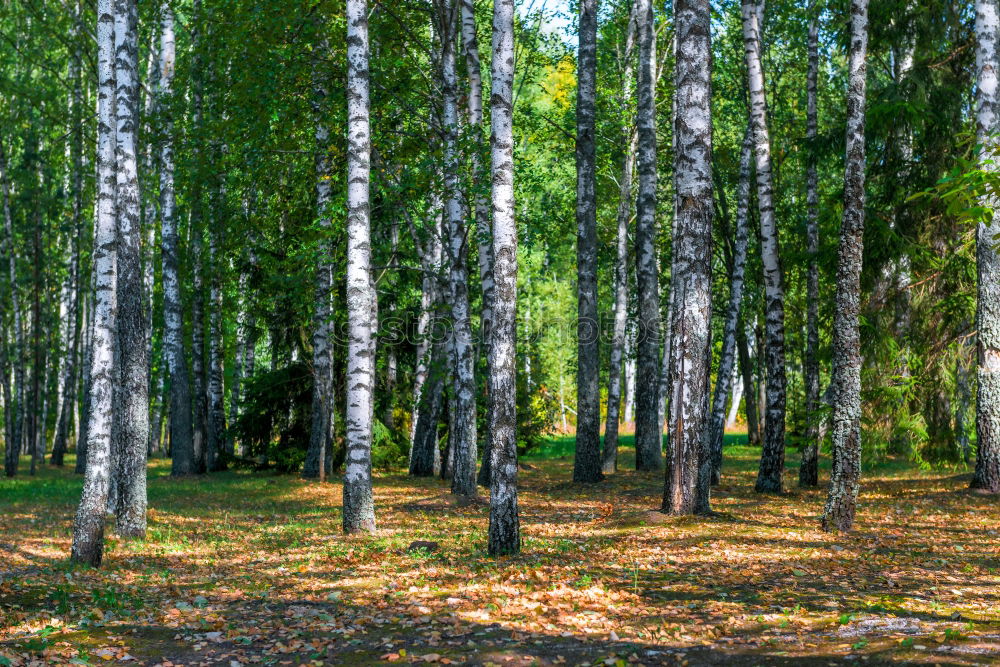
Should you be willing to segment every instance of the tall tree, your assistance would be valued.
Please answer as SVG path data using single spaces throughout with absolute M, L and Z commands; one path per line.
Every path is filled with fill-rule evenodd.
M 481 292 L 480 325 L 479 337 L 483 356 L 489 359 L 489 345 L 494 318 L 495 286 L 493 280 L 493 256 L 490 205 L 487 190 L 488 176 L 480 151 L 474 149 L 471 159 L 474 206 Z M 483 87 L 476 21 L 474 0 L 460 0 L 462 42 L 466 63 L 466 71 L 469 87 L 467 98 L 468 125 L 475 146 L 483 145 Z M 492 440 L 488 432 L 491 421 L 487 414 L 486 425 L 487 432 L 483 438 L 484 448 L 481 466 L 477 481 L 479 485 L 488 487 L 490 476 L 490 447 Z M 489 384 L 492 376 L 487 372 L 487 396 L 493 392 Z
M 737 339 L 743 293 L 748 241 L 751 165 L 753 154 L 753 139 L 752 128 L 748 123 L 740 152 L 740 167 L 737 188 L 737 204 L 731 268 L 729 279 L 730 291 L 723 334 L 723 344 L 719 361 L 708 438 L 712 460 L 712 483 L 718 484 L 721 478 L 726 403 L 732 388 L 733 373 L 737 354 Z M 733 396 L 733 404 L 739 404 L 739 396 Z M 752 393 L 752 385 L 747 393 L 748 399 Z
M 117 280 L 116 261 L 117 229 L 115 211 L 116 196 L 115 47 L 116 5 L 112 0 L 99 0 L 97 7 L 98 85 L 97 215 L 93 265 L 95 288 L 90 377 L 90 405 L 87 434 L 87 463 L 82 494 L 74 522 L 71 555 L 73 560 L 95 566 L 100 565 L 103 556 L 105 517 L 110 482 L 113 394 L 117 376 L 114 360 L 115 334 L 117 323 Z
M 517 490 L 516 367 L 517 233 L 515 221 L 513 135 L 514 27 L 514 0 L 495 0 L 493 16 L 491 119 L 492 132 L 491 143 L 494 273 L 496 290 L 494 331 L 490 348 L 490 371 L 493 375 L 491 402 L 491 484 L 488 552 L 492 555 L 517 554 L 521 546 Z
M 708 453 L 707 431 L 711 364 L 711 277 L 713 202 L 712 175 L 711 60 L 711 8 L 708 0 L 677 0 L 674 5 L 676 33 L 674 152 L 675 223 L 672 243 L 670 348 L 669 373 L 668 448 L 663 503 L 664 513 L 679 514 L 709 511 L 711 457 Z
M 173 112 L 172 86 L 176 64 L 174 14 L 169 0 L 165 0 L 161 5 L 160 32 L 160 88 L 158 92 L 162 117 L 160 140 L 160 199 L 164 325 L 163 346 L 170 387 L 169 426 L 173 475 L 189 475 L 197 472 L 193 434 L 190 379 L 184 348 L 184 335 L 180 286 L 179 237 L 175 206 Z
M 860 291 L 865 213 L 865 147 L 866 61 L 868 38 L 868 0 L 852 0 L 850 11 L 850 34 L 848 66 L 847 117 L 844 199 L 844 208 L 838 254 L 835 310 L 832 347 L 834 397 L 832 423 L 833 467 L 827 500 L 822 520 L 824 531 L 847 531 L 853 527 L 861 472 L 861 361 L 859 325 Z M 996 35 L 996 21 L 992 32 Z
M 116 170 L 115 209 L 118 227 L 117 266 L 118 311 L 117 324 L 119 412 L 114 430 L 117 441 L 117 470 L 114 477 L 117 485 L 116 533 L 123 537 L 135 538 L 144 537 L 146 528 L 146 460 L 149 429 L 148 366 L 145 332 L 141 246 L 140 197 L 137 168 L 137 143 L 139 88 L 136 0 L 115 0 L 115 38 Z
M 13 221 L 10 202 L 10 187 L 8 163 L 2 140 L 0 140 L 0 187 L 3 199 L 4 230 L 5 234 L 3 241 L 8 264 L 15 343 L 14 348 L 14 376 L 16 409 L 12 410 L 13 426 L 5 451 L 5 473 L 8 478 L 17 475 L 23 431 L 23 422 L 19 416 L 24 404 L 24 389 L 25 385 L 24 370 L 24 341 L 21 306 L 18 292 L 17 267 Z
M 318 244 L 315 281 L 312 343 L 313 347 L 313 380 L 312 419 L 309 448 L 302 472 L 302 477 L 325 479 L 325 460 L 332 443 L 334 419 L 334 399 L 333 358 L 330 337 L 332 328 L 331 295 L 333 287 L 333 249 L 331 240 L 332 222 L 330 209 L 332 196 L 330 141 L 326 104 L 328 93 L 322 73 L 329 50 L 328 41 L 324 37 L 320 42 L 313 64 L 313 110 L 314 118 L 316 215 L 321 236 Z
M 977 226 L 977 264 L 978 276 L 977 327 L 977 376 L 978 388 L 976 402 L 977 457 L 971 488 L 1000 494 L 1000 255 L 995 246 L 994 220 L 983 220 Z M 1000 126 L 1000 94 L 998 72 L 1000 61 L 997 45 L 1000 18 L 997 0 L 976 0 L 975 28 L 977 41 L 977 70 L 976 103 L 977 142 L 982 148 L 982 168 L 994 172 L 997 149 L 996 134 Z M 995 201 L 985 204 L 995 206 Z
M 599 340 L 597 301 L 596 142 L 595 129 L 596 114 L 597 40 L 598 0 L 580 0 L 579 11 L 576 120 L 577 124 L 576 151 L 577 191 L 576 195 L 578 316 L 577 321 L 578 354 L 577 375 L 577 427 L 573 478 L 575 482 L 596 482 L 602 480 L 600 445 Z
M 343 530 L 349 533 L 375 531 L 375 518 L 371 459 L 374 381 L 373 292 L 371 282 L 370 203 L 369 197 L 371 140 L 370 135 L 369 46 L 367 0 L 347 0 L 347 144 L 347 202 L 348 212 L 347 285 L 348 331 L 346 439 L 347 455 L 343 491 Z
M 617 470 L 619 431 L 621 416 L 623 361 L 626 341 L 629 291 L 629 266 L 628 239 L 633 197 L 633 186 L 637 147 L 637 134 L 633 122 L 625 122 L 623 132 L 624 157 L 619 182 L 619 200 L 616 217 L 617 225 L 616 247 L 614 321 L 608 371 L 608 398 L 602 456 L 602 472 L 609 474 Z M 627 110 L 633 95 L 636 28 L 635 2 L 630 2 L 629 19 L 623 58 L 624 62 L 620 106 L 624 118 L 628 117 Z
M 660 405 L 661 337 L 658 274 L 655 243 L 656 233 L 656 190 L 657 186 L 655 85 L 656 79 L 656 51 L 653 8 L 650 0 L 636 0 L 637 23 L 639 42 L 638 102 L 637 115 L 638 139 L 638 192 L 635 242 L 638 303 L 638 353 L 636 387 L 636 467 L 640 470 L 659 470 L 662 465 L 662 422 L 660 416 Z
M 808 65 L 806 81 L 807 95 L 807 217 L 806 222 L 807 250 L 809 257 L 807 280 L 807 334 L 804 371 L 807 428 L 805 444 L 802 451 L 799 475 L 799 486 L 812 487 L 818 485 L 819 423 L 817 412 L 819 405 L 819 363 L 818 358 L 819 336 L 818 314 L 819 294 L 819 275 L 818 258 L 819 246 L 818 219 L 819 205 L 817 155 L 818 116 L 817 109 L 817 98 L 819 59 L 818 47 L 819 13 L 815 0 L 810 0 L 808 10 L 810 17 L 808 44 Z
M 771 150 L 764 77 L 762 66 L 760 32 L 763 16 L 754 0 L 742 0 L 742 19 L 752 124 L 754 129 L 757 186 L 762 258 L 764 268 L 766 331 L 766 412 L 764 442 L 755 489 L 759 492 L 778 493 L 782 492 L 782 476 L 784 467 L 786 384 L 784 318 L 784 289 L 777 227 L 773 202 Z
M 454 428 L 449 430 L 450 451 L 455 467 L 451 471 L 452 493 L 462 496 L 475 496 L 477 491 L 476 480 L 477 443 L 476 428 L 476 387 L 474 373 L 474 351 L 471 326 L 468 287 L 467 233 L 460 177 L 458 86 L 456 63 L 459 11 L 457 0 L 436 0 L 439 38 L 441 47 L 442 115 L 442 128 L 444 136 L 444 167 L 445 209 L 448 234 L 445 245 L 449 262 L 448 289 L 451 313 L 450 349 L 452 360 L 452 398 L 450 415 Z
M 70 427 L 76 407 L 77 397 L 77 378 L 81 331 L 80 298 L 82 283 L 81 258 L 83 234 L 83 119 L 82 50 L 79 40 L 81 30 L 80 3 L 75 2 L 72 31 L 74 47 L 70 63 L 70 81 L 74 89 L 70 100 L 71 135 L 70 148 L 70 187 L 72 231 L 70 266 L 66 284 L 67 296 L 66 350 L 62 371 L 60 408 L 58 412 L 52 454 L 50 458 L 51 465 L 62 466 L 68 446 Z

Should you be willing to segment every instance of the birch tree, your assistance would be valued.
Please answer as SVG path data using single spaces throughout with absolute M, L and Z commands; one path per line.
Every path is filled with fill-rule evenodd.
M 513 138 L 514 28 L 514 0 L 495 0 L 493 14 L 491 119 L 492 133 L 491 142 L 494 272 L 496 290 L 494 331 L 490 348 L 490 371 L 493 375 L 491 402 L 491 483 L 488 552 L 492 555 L 517 554 L 521 546 L 518 505 L 516 419 L 516 323 L 515 319 L 517 290 L 517 231 L 515 221 Z
M 766 329 L 766 413 L 764 438 L 759 470 L 755 488 L 757 492 L 778 493 L 782 492 L 782 473 L 784 469 L 786 384 L 784 328 L 784 289 L 777 226 L 774 212 L 770 139 L 768 127 L 768 114 L 760 50 L 760 30 L 763 17 L 754 0 L 742 0 L 742 19 L 752 124 L 754 129 L 755 158 L 762 259 L 764 267 Z
M 487 194 L 487 179 L 486 167 L 479 151 L 474 150 L 471 157 L 472 181 L 481 295 L 480 322 L 480 338 L 483 356 L 489 359 L 489 348 L 494 317 L 495 286 L 493 279 L 493 257 L 490 203 Z M 483 87 L 475 12 L 474 0 L 459 0 L 461 16 L 461 32 L 468 84 L 467 103 L 468 124 L 474 145 L 485 144 L 483 129 Z M 490 474 L 489 466 L 491 438 L 488 432 L 491 420 L 487 414 L 486 425 L 487 432 L 482 439 L 484 446 L 481 466 L 477 481 L 479 485 L 488 487 Z M 487 374 L 487 395 L 493 394 L 490 385 L 492 375 Z
M 89 393 L 91 402 L 88 418 L 87 463 L 82 494 L 74 521 L 71 554 L 73 560 L 95 566 L 100 565 L 103 556 L 105 517 L 109 490 L 111 450 L 113 393 L 115 381 L 114 349 L 117 320 L 116 222 L 115 213 L 116 192 L 115 45 L 116 8 L 118 0 L 99 0 L 97 5 L 98 87 L 97 214 L 93 264 L 95 287 Z
M 160 196 L 162 271 L 164 323 L 163 346 L 170 386 L 169 424 L 173 475 L 189 475 L 197 472 L 193 437 L 192 402 L 189 373 L 184 351 L 184 336 L 179 276 L 179 237 L 175 209 L 173 120 L 172 115 L 172 87 L 176 63 L 174 16 L 170 1 L 165 0 L 161 5 L 160 34 L 160 88 L 157 94 L 161 101 L 162 125 L 160 144 Z
M 459 130 L 456 49 L 459 16 L 457 0 L 436 0 L 438 28 L 441 50 L 440 60 L 442 88 L 442 127 L 444 138 L 444 167 L 445 213 L 448 234 L 445 246 L 449 262 L 448 289 L 451 311 L 450 349 L 452 360 L 452 404 L 454 409 L 450 413 L 455 428 L 449 430 L 452 453 L 455 467 L 452 471 L 452 493 L 462 496 L 476 496 L 476 389 L 474 373 L 474 355 L 469 306 L 466 231 L 459 168 L 458 134 Z
M 371 463 L 374 373 L 373 322 L 373 298 L 371 282 L 370 204 L 369 199 L 370 171 L 369 43 L 367 0 L 347 0 L 347 109 L 348 113 L 347 198 L 348 217 L 347 281 L 348 341 L 346 411 L 346 438 L 347 456 L 343 489 L 343 528 L 346 533 L 375 531 L 375 519 Z
M 638 102 L 637 115 L 638 141 L 638 192 L 635 242 L 638 306 L 638 352 L 636 386 L 636 467 L 640 470 L 659 470 L 662 466 L 662 422 L 660 418 L 660 404 L 662 399 L 659 388 L 661 368 L 661 349 L 659 288 L 655 246 L 656 228 L 656 190 L 657 186 L 655 85 L 656 79 L 656 52 L 653 9 L 651 0 L 636 0 L 637 25 L 639 42 Z
M 807 197 L 806 242 L 809 258 L 807 278 L 807 334 L 804 371 L 807 428 L 800 466 L 799 485 L 805 487 L 818 486 L 819 425 L 817 412 L 819 405 L 819 364 L 818 359 L 819 337 L 818 313 L 819 297 L 819 273 L 818 260 L 819 242 L 818 225 L 819 203 L 816 145 L 818 130 L 817 98 L 819 62 L 818 43 L 819 17 L 815 0 L 810 0 L 808 10 L 810 17 L 808 44 L 808 65 L 806 81 L 807 93 Z
M 868 0 L 851 0 L 849 40 L 844 208 L 838 253 L 835 311 L 832 343 L 834 399 L 832 422 L 833 466 L 827 501 L 822 519 L 823 529 L 829 531 L 848 531 L 853 526 L 861 473 L 861 365 L 859 317 L 865 205 L 865 143 L 866 55 L 868 39 Z M 997 25 L 994 20 L 992 35 L 996 34 Z
M 978 388 L 976 402 L 977 458 L 971 487 L 993 493 L 1000 493 L 1000 256 L 995 245 L 994 220 L 983 220 L 977 226 L 977 327 L 977 376 Z M 976 12 L 975 27 L 977 43 L 976 62 L 977 71 L 976 106 L 977 142 L 982 148 L 982 169 L 995 170 L 994 160 L 997 149 L 996 134 L 1000 126 L 1000 94 L 998 74 L 1000 63 L 997 46 L 1000 17 L 997 0 L 976 0 L 975 7 Z M 991 200 L 983 205 L 996 206 Z
M 674 156 L 675 221 L 672 245 L 669 378 L 668 427 L 669 440 L 662 511 L 672 514 L 686 514 L 709 511 L 711 458 L 706 452 L 711 361 L 711 274 L 713 210 L 712 157 L 710 5 L 708 0 L 679 0 L 674 4 L 676 33 Z
M 123 537 L 135 538 L 144 537 L 146 528 L 146 456 L 149 431 L 148 370 L 141 248 L 142 239 L 137 144 L 139 82 L 138 78 L 137 9 L 135 0 L 115 0 L 115 40 L 116 170 L 115 209 L 118 229 L 117 264 L 118 314 L 117 323 L 119 414 L 115 431 L 118 438 L 116 532 Z
M 733 247 L 732 269 L 729 277 L 730 291 L 723 333 L 723 344 L 719 361 L 708 436 L 712 461 L 711 482 L 716 485 L 720 482 L 726 417 L 726 403 L 731 393 L 737 353 L 737 330 L 740 323 L 740 310 L 742 305 L 748 242 L 748 224 L 750 200 L 751 164 L 754 149 L 752 127 L 748 124 L 741 147 L 737 191 L 737 203 Z M 733 405 L 738 407 L 739 395 L 733 395 Z
M 579 0 L 576 122 L 576 148 L 577 294 L 578 298 L 577 331 L 578 358 L 577 369 L 577 421 L 573 481 L 590 483 L 602 480 L 600 446 L 599 344 L 597 301 L 596 142 L 595 129 L 596 116 L 597 38 L 598 0 Z
M 617 225 L 616 246 L 614 319 L 608 371 L 608 398 L 602 456 L 602 473 L 609 474 L 617 471 L 618 445 L 621 416 L 623 362 L 626 341 L 629 291 L 628 270 L 629 266 L 628 239 L 629 225 L 632 212 L 633 186 L 637 147 L 637 134 L 633 123 L 626 122 L 623 133 L 625 152 L 619 182 L 619 200 L 616 217 Z M 625 48 L 620 105 L 623 117 L 627 117 L 626 110 L 633 96 L 634 61 L 636 33 L 635 3 L 631 1 Z
M 12 412 L 13 424 L 11 431 L 11 438 L 5 449 L 5 475 L 10 478 L 17 474 L 21 444 L 23 435 L 23 421 L 19 416 L 24 404 L 25 375 L 24 370 L 24 340 L 20 300 L 18 292 L 17 265 L 14 243 L 13 222 L 10 201 L 10 187 L 8 165 L 2 139 L 0 139 L 0 187 L 3 199 L 4 230 L 5 234 L 3 241 L 9 275 L 15 344 L 14 349 L 14 390 L 15 408 Z
M 313 61 L 313 111 L 314 117 L 316 213 L 321 236 L 318 246 L 314 293 L 313 334 L 313 380 L 312 419 L 309 448 L 302 472 L 302 477 L 325 479 L 327 451 L 332 445 L 334 419 L 334 386 L 330 338 L 331 330 L 331 295 L 333 284 L 332 244 L 329 238 L 332 228 L 330 209 L 332 194 L 330 155 L 330 132 L 326 121 L 327 113 L 326 102 L 328 94 L 325 82 L 319 70 L 328 52 L 328 41 L 324 38 L 317 49 L 320 56 Z

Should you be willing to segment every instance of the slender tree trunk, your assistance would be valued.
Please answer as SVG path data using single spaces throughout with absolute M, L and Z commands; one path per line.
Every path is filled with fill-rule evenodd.
M 818 359 L 819 337 L 818 313 L 819 295 L 819 273 L 818 260 L 819 244 L 818 225 L 819 203 L 816 143 L 818 122 L 817 115 L 817 98 L 819 58 L 818 49 L 818 11 L 815 0 L 810 0 L 808 11 L 811 15 L 809 28 L 807 84 L 807 148 L 808 152 L 807 175 L 807 210 L 806 233 L 809 258 L 807 282 L 807 335 L 804 374 L 807 425 L 806 442 L 802 451 L 798 483 L 803 487 L 814 487 L 818 485 L 819 424 L 817 411 L 819 406 L 819 364 Z
M 91 404 L 88 419 L 87 463 L 82 495 L 73 526 L 72 559 L 93 566 L 100 565 L 103 555 L 105 516 L 109 488 L 113 395 L 116 373 L 114 362 L 115 333 L 117 324 L 116 220 L 115 216 L 116 186 L 115 146 L 116 142 L 115 98 L 116 94 L 115 49 L 116 12 L 111 0 L 99 0 L 97 10 L 98 73 L 99 93 L 98 116 L 98 137 L 97 228 L 94 251 L 95 295 L 90 381 Z
M 744 0 L 742 5 L 743 27 L 751 109 L 751 120 L 754 130 L 759 216 L 765 289 L 767 334 L 765 354 L 767 373 L 767 399 L 764 441 L 755 491 L 767 493 L 781 493 L 785 448 L 784 442 L 786 390 L 784 326 L 784 290 L 777 228 L 772 198 L 773 194 L 768 116 L 760 51 L 760 29 L 763 16 L 753 0 Z
M 347 20 L 348 182 L 347 202 L 348 208 L 347 298 L 349 334 L 347 368 L 347 408 L 346 423 L 347 459 L 343 493 L 343 528 L 346 533 L 375 531 L 375 521 L 371 461 L 374 372 L 372 319 L 374 302 L 371 286 L 369 196 L 370 171 L 369 45 L 367 0 L 347 0 Z
M 476 481 L 477 442 L 476 429 L 476 386 L 474 374 L 474 355 L 469 306 L 466 231 L 460 182 L 458 136 L 459 127 L 456 61 L 456 44 L 459 17 L 457 0 L 437 0 L 437 27 L 441 48 L 440 60 L 443 102 L 442 127 L 444 135 L 444 161 L 445 209 L 448 232 L 449 286 L 452 325 L 450 345 L 453 383 L 450 403 L 453 428 L 449 430 L 450 451 L 455 465 L 452 476 L 452 493 L 462 496 L 476 496 Z
M 516 324 L 515 319 L 517 284 L 517 231 L 515 221 L 513 142 L 514 0 L 495 0 L 493 18 L 491 118 L 492 134 L 491 144 L 494 271 L 496 290 L 494 330 L 490 350 L 490 371 L 493 375 L 491 402 L 491 484 L 488 552 L 492 555 L 517 554 L 521 546 L 517 483 L 516 402 Z
M 713 212 L 712 157 L 710 6 L 708 0 L 679 0 L 674 4 L 677 41 L 675 79 L 677 105 L 674 126 L 674 185 L 676 201 L 676 216 L 671 274 L 671 308 L 669 374 L 668 446 L 662 511 L 678 515 L 708 512 L 712 463 L 707 436 L 711 364 L 711 272 Z
M 81 394 L 82 398 L 77 422 L 80 426 L 76 444 L 76 460 L 74 473 L 79 474 L 85 474 L 87 463 L 87 445 L 89 438 L 90 409 L 91 403 L 91 392 L 90 388 L 93 344 L 94 308 L 94 295 L 96 283 L 96 276 L 91 266 L 88 294 L 84 301 L 85 311 L 83 331 L 84 335 L 83 350 L 83 362 L 80 372 Z M 92 248 L 96 243 L 96 233 L 92 241 Z M 95 215 L 94 221 L 95 232 L 97 219 Z
M 994 239 L 995 229 L 990 220 L 980 222 L 977 229 L 978 298 L 977 307 L 977 394 L 976 403 L 977 459 L 971 487 L 992 493 L 1000 493 L 1000 253 L 996 249 Z M 1000 20 L 997 0 L 976 0 L 977 70 L 977 142 L 984 147 L 982 157 L 983 169 L 995 170 L 996 133 L 1000 127 L 1000 91 L 998 87 L 998 69 L 1000 62 L 997 45 Z M 985 202 L 984 205 L 993 206 L 995 202 Z
M 144 538 L 146 527 L 146 456 L 149 430 L 148 363 L 145 332 L 141 246 L 140 197 L 137 172 L 138 80 L 137 8 L 135 0 L 115 0 L 116 129 L 116 209 L 118 225 L 117 272 L 117 322 L 119 414 L 114 432 L 118 439 L 116 533 L 126 538 Z
M 967 465 L 971 460 L 971 445 L 967 425 L 968 412 L 971 401 L 971 390 L 969 382 L 969 372 L 965 353 L 965 346 L 961 344 L 956 361 L 956 404 L 954 428 L 957 451 Z
M 303 478 L 324 478 L 326 452 L 332 445 L 334 410 L 334 393 L 331 340 L 331 293 L 333 286 L 332 244 L 330 238 L 332 223 L 329 209 L 332 196 L 332 190 L 329 149 L 330 135 L 326 120 L 327 89 L 319 69 L 319 62 L 313 62 L 313 106 L 315 129 L 314 135 L 316 155 L 315 162 L 317 218 L 322 236 L 319 242 L 314 290 L 313 345 L 313 376 L 312 419 L 310 443 L 302 474 Z M 324 38 L 319 47 L 319 54 L 328 54 L 328 43 Z
M 577 369 L 577 424 L 573 478 L 574 482 L 591 483 L 602 480 L 600 443 L 599 340 L 597 308 L 596 142 L 595 129 L 596 118 L 597 28 L 598 0 L 579 0 L 579 43 L 576 115 L 577 128 L 576 141 L 577 189 L 576 193 L 578 314 L 577 321 L 578 360 Z
M 209 261 L 210 277 L 209 281 L 208 344 L 208 380 L 206 397 L 208 466 L 210 471 L 221 471 L 226 469 L 231 453 L 226 450 L 224 394 L 223 304 L 221 283 L 223 270 L 220 248 L 225 227 L 225 188 L 222 182 L 223 177 L 221 173 L 217 177 L 213 224 L 209 232 Z
M 480 283 L 482 296 L 480 314 L 480 339 L 483 357 L 489 358 L 489 346 L 494 318 L 495 285 L 493 279 L 494 256 L 493 257 L 490 203 L 487 195 L 488 179 L 480 151 L 474 150 L 471 157 L 473 176 L 474 200 Z M 483 87 L 475 15 L 474 0 L 460 0 L 462 41 L 469 87 L 467 98 L 468 123 L 475 145 L 486 143 L 483 134 Z M 477 480 L 479 485 L 488 487 L 490 482 L 490 447 L 492 440 L 489 430 L 491 419 L 487 413 L 486 431 L 483 435 L 484 448 L 481 467 Z M 493 375 L 486 373 L 487 397 L 493 393 L 490 384 Z
M 17 475 L 23 431 L 23 422 L 20 417 L 24 404 L 25 375 L 24 370 L 24 341 L 22 321 L 22 314 L 18 290 L 17 269 L 13 223 L 10 205 L 10 185 L 7 161 L 2 140 L 0 140 L 0 189 L 2 189 L 4 222 L 4 253 L 7 257 L 15 342 L 13 359 L 15 404 L 11 412 L 15 415 L 11 441 L 6 444 L 5 473 L 8 478 Z
M 627 322 L 624 349 L 624 367 L 623 371 L 624 395 L 623 415 L 625 423 L 634 425 L 635 419 L 635 396 L 637 356 L 636 352 L 637 340 L 637 328 L 634 320 L 629 318 Z
M 416 476 L 428 476 L 436 474 L 435 465 L 435 455 L 437 444 L 437 426 L 440 414 L 442 384 L 441 369 L 443 361 L 440 355 L 441 344 L 434 341 L 436 335 L 434 319 L 438 303 L 439 275 L 443 251 L 441 235 L 442 221 L 437 198 L 430 207 L 433 212 L 434 228 L 423 244 L 414 236 L 414 242 L 421 251 L 422 278 L 421 309 L 417 326 L 417 343 L 411 427 L 410 474 Z
M 650 0 L 636 0 L 637 24 L 639 44 L 638 106 L 637 115 L 638 139 L 638 179 L 639 185 L 635 244 L 638 303 L 638 352 L 636 386 L 636 466 L 638 470 L 659 470 L 662 466 L 662 434 L 660 382 L 661 366 L 661 339 L 659 291 L 655 243 L 656 233 L 656 190 L 657 186 L 655 97 L 656 53 L 653 7 Z
M 709 439 L 712 458 L 712 484 L 718 484 L 721 479 L 726 410 L 726 403 L 731 392 L 737 353 L 737 330 L 740 323 L 740 311 L 742 306 L 745 270 L 748 242 L 751 164 L 753 153 L 753 130 L 748 124 L 741 149 L 739 178 L 737 192 L 737 206 L 732 270 L 729 277 L 730 293 L 723 333 L 723 345 L 720 357 L 712 409 Z M 738 406 L 739 398 L 735 393 L 732 402 Z
M 628 233 L 632 209 L 633 186 L 638 138 L 634 126 L 627 123 L 623 133 L 625 152 L 619 183 L 619 200 L 617 212 L 617 238 L 615 272 L 615 296 L 613 333 L 609 358 L 608 383 L 608 399 L 602 457 L 602 472 L 608 474 L 616 472 L 617 467 L 622 391 L 622 365 L 626 341 L 628 314 L 628 272 L 629 268 Z M 622 78 L 621 105 L 623 117 L 633 96 L 634 58 L 636 34 L 635 2 L 630 4 L 629 22 L 624 55 L 625 65 Z
M 72 133 L 70 145 L 70 189 L 72 222 L 70 267 L 66 282 L 66 350 L 62 368 L 60 408 L 58 412 L 53 448 L 50 464 L 62 467 L 68 446 L 69 430 L 76 405 L 77 375 L 81 328 L 80 320 L 81 264 L 83 188 L 83 143 L 82 110 L 83 98 L 81 72 L 81 51 L 78 45 L 73 54 L 70 67 L 70 77 L 73 87 L 70 112 L 72 125 Z M 77 2 L 74 10 L 73 33 L 75 44 L 79 38 L 80 26 L 80 6 Z
M 203 182 L 208 176 L 204 163 L 204 150 L 195 156 L 194 175 L 189 194 L 189 244 L 191 256 L 191 368 L 193 406 L 193 441 L 196 472 L 203 473 L 207 470 L 207 426 L 208 416 L 205 348 L 204 223 Z M 206 25 L 201 0 L 193 0 L 191 20 L 191 116 L 192 134 L 196 137 L 195 141 L 205 141 L 203 118 L 205 72 L 202 62 L 202 31 Z
M 184 349 L 184 337 L 179 276 L 179 237 L 175 209 L 174 168 L 174 147 L 172 109 L 172 88 L 176 55 L 173 11 L 169 2 L 165 0 L 161 5 L 160 85 L 159 96 L 163 117 L 160 150 L 160 199 L 164 323 L 163 346 L 170 387 L 169 424 L 173 475 L 177 476 L 194 474 L 197 470 L 193 436 L 190 379 Z
M 866 54 L 868 38 L 868 0 L 852 0 L 848 71 L 846 155 L 844 209 L 838 256 L 837 285 L 833 334 L 833 383 L 835 387 L 832 426 L 834 464 L 828 497 L 822 520 L 824 531 L 849 531 L 853 526 L 861 473 L 861 364 L 859 320 L 865 201 L 865 142 Z M 992 35 L 996 35 L 998 25 L 994 21 Z

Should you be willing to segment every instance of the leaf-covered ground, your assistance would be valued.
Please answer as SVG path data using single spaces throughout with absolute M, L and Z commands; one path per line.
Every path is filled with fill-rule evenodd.
M 826 665 L 831 664 L 1000 664 L 1000 500 L 967 492 L 967 475 L 923 471 L 892 464 L 866 470 L 857 532 L 834 537 L 817 530 L 824 491 L 796 489 L 794 454 L 789 457 L 785 497 L 754 495 L 755 451 L 735 446 L 727 448 L 725 479 L 714 495 L 715 517 L 669 518 L 656 513 L 662 488 L 661 476 L 625 470 L 596 486 L 571 485 L 572 458 L 530 459 L 521 474 L 522 557 L 497 560 L 484 554 L 487 504 L 457 505 L 440 480 L 413 480 L 398 472 L 377 475 L 378 535 L 345 539 L 340 533 L 340 484 L 305 483 L 293 477 L 227 473 L 200 478 L 170 479 L 167 461 L 151 463 L 149 535 L 142 543 L 111 540 L 101 570 L 72 567 L 67 560 L 71 521 L 81 482 L 68 468 L 0 482 L 0 664 L 292 665 L 410 663 L 525 665 L 554 664 Z M 408 548 L 415 541 L 437 543 L 426 548 Z

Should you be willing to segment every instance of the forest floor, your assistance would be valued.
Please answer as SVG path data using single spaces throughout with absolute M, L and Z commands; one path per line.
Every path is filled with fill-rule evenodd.
M 752 490 L 758 452 L 743 446 L 727 446 L 723 484 L 715 491 L 712 517 L 670 518 L 659 514 L 662 476 L 631 471 L 629 449 L 620 472 L 597 486 L 573 486 L 566 441 L 552 441 L 545 457 L 528 458 L 520 476 L 523 555 L 497 560 L 485 554 L 486 502 L 457 505 L 439 479 L 414 480 L 397 471 L 377 474 L 376 492 L 379 532 L 372 538 L 340 535 L 340 484 L 305 483 L 294 477 L 233 472 L 198 478 L 171 479 L 166 460 L 150 463 L 148 538 L 131 544 L 110 538 L 101 570 L 72 566 L 68 561 L 71 522 L 82 481 L 68 468 L 0 481 L 0 665 L 99 664 L 194 665 L 291 665 L 421 663 L 505 665 L 600 664 L 760 665 L 999 664 L 1000 660 L 1000 508 L 998 500 L 967 492 L 968 476 L 954 471 L 923 471 L 896 462 L 866 468 L 856 532 L 837 537 L 818 530 L 825 491 L 797 489 L 797 455 L 790 450 L 785 496 L 757 496 Z M 415 540 L 436 543 L 426 548 L 408 548 Z

